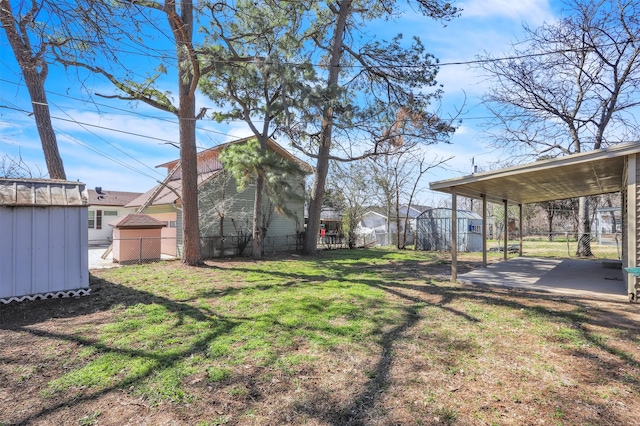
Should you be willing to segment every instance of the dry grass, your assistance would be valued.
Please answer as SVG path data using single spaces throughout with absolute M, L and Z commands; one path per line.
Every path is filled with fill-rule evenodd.
M 514 290 L 467 287 L 448 282 L 448 260 L 445 255 L 387 250 L 332 251 L 315 258 L 292 258 L 261 261 L 219 261 L 202 268 L 187 268 L 172 262 L 93 272 L 91 297 L 33 302 L 0 307 L 0 424 L 80 425 L 153 424 L 215 425 L 224 424 L 254 425 L 291 424 L 308 425 L 529 424 L 603 425 L 640 424 L 640 344 L 637 305 L 537 294 Z M 468 259 L 459 267 L 463 272 L 478 265 Z

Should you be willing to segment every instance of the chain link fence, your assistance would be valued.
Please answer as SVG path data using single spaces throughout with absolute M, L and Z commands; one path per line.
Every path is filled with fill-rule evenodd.
M 213 236 L 201 237 L 202 256 L 206 259 L 210 259 L 223 257 L 244 256 L 251 256 L 253 252 L 252 236 L 247 234 L 238 236 Z M 304 234 L 301 233 L 293 235 L 271 236 L 265 237 L 263 241 L 262 250 L 264 254 L 271 254 L 301 251 L 303 238 Z
M 97 269 L 114 267 L 120 265 L 149 263 L 164 260 L 170 260 L 178 258 L 176 254 L 176 238 L 162 237 L 143 237 L 139 238 L 125 238 L 110 240 L 95 240 L 89 241 L 89 255 L 88 257 L 89 269 Z

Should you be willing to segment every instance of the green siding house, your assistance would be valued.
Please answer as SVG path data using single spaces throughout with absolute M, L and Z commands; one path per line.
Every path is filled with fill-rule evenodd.
M 252 138 L 244 138 L 203 151 L 198 154 L 198 193 L 200 232 L 204 257 L 218 257 L 224 255 L 237 255 L 251 249 L 250 239 L 255 191 L 255 185 L 250 185 L 240 192 L 236 181 L 230 174 L 225 172 L 218 156 L 228 145 L 245 143 Z M 157 166 L 167 168 L 168 177 L 160 189 L 156 186 L 129 203 L 126 207 L 139 207 L 153 197 L 152 203 L 146 208 L 145 213 L 168 224 L 163 230 L 163 253 L 180 257 L 182 249 L 182 221 L 180 197 L 182 181 L 179 159 Z M 304 193 L 304 177 L 299 177 L 297 182 L 290 182 L 291 186 L 296 189 L 296 197 L 290 197 L 287 201 L 287 210 L 292 214 L 286 215 L 276 212 L 265 195 L 262 209 L 265 219 L 264 224 L 267 230 L 263 246 L 265 252 L 287 251 L 295 248 L 299 238 L 304 229 L 304 205 L 302 200 Z M 295 157 L 274 141 L 269 139 L 268 145 L 271 150 L 287 160 L 296 164 L 306 173 L 312 173 L 312 166 Z

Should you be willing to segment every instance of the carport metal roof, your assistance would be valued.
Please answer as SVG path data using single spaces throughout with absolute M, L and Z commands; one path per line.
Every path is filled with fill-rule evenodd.
M 513 167 L 430 183 L 430 189 L 447 193 L 455 191 L 457 195 L 480 199 L 484 194 L 489 202 L 503 203 L 505 199 L 512 204 L 523 204 L 616 192 L 621 191 L 624 181 L 625 156 L 640 153 L 640 142 L 621 144 L 598 150 Z

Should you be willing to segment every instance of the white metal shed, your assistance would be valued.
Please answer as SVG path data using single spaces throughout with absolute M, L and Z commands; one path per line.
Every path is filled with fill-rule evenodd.
M 32 179 L 0 179 L 0 302 L 4 304 L 16 301 L 87 295 L 89 291 L 87 212 L 87 192 L 83 183 L 58 180 Z

